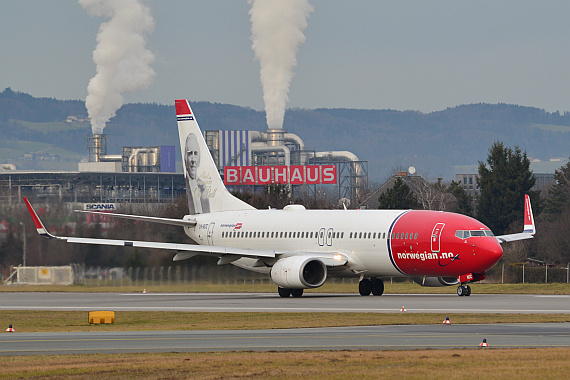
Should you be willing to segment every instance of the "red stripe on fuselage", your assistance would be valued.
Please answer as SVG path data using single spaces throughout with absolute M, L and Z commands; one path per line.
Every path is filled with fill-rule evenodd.
M 392 230 L 390 241 L 392 260 L 400 271 L 410 276 L 435 276 L 452 277 L 467 273 L 483 273 L 492 267 L 502 257 L 502 250 L 496 238 L 491 236 L 471 237 L 464 239 L 455 236 L 457 230 L 489 230 L 486 226 L 474 219 L 464 215 L 451 213 L 419 210 L 414 210 L 402 215 L 396 222 Z

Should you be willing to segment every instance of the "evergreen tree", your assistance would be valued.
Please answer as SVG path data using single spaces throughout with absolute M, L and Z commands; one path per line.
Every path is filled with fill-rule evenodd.
M 465 191 L 460 182 L 452 181 L 450 185 L 447 190 L 450 193 L 456 198 L 457 202 L 457 207 L 456 212 L 466 215 L 471 215 L 472 211 L 472 206 L 473 198 L 470 194 Z
M 418 200 L 409 187 L 399 176 L 395 181 L 394 186 L 379 196 L 379 209 L 412 209 L 421 207 Z
M 555 178 L 556 183 L 549 191 L 550 198 L 546 202 L 546 206 L 545 208 L 548 213 L 555 214 L 559 214 L 567 208 L 570 203 L 570 162 L 555 171 L 554 180 Z
M 513 221 L 521 221 L 521 228 L 524 211 L 524 195 L 529 194 L 533 200 L 533 204 L 539 205 L 539 191 L 530 191 L 535 183 L 535 179 L 529 168 L 530 162 L 527 157 L 526 152 L 522 153 L 518 147 L 508 148 L 501 142 L 495 142 L 490 149 L 486 164 L 480 161 L 478 170 L 479 176 L 477 180 L 480 190 L 477 213 L 479 220 L 488 226 L 497 235 L 505 234 Z

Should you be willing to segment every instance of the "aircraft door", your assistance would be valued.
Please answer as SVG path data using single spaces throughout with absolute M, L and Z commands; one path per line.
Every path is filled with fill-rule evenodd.
M 326 245 L 328 246 L 332 246 L 332 245 L 334 234 L 333 228 L 329 228 L 327 231 L 326 238 Z
M 431 237 L 431 248 L 432 252 L 440 252 L 441 247 L 440 246 L 440 240 L 442 231 L 445 225 L 444 223 L 437 223 L 434 227 Z
M 208 227 L 207 237 L 208 245 L 212 246 L 213 244 L 213 235 L 215 223 L 210 223 Z
M 321 228 L 318 233 L 318 245 L 320 246 L 324 246 L 325 242 L 325 228 Z

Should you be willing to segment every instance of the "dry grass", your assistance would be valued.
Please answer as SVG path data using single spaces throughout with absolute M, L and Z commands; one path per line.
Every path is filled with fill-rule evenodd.
M 272 284 L 242 284 L 234 285 L 212 284 L 204 282 L 200 283 L 173 285 L 135 285 L 118 287 L 106 286 L 84 286 L 80 285 L 66 286 L 54 286 L 48 285 L 36 286 L 22 285 L 0 286 L 0 292 L 112 292 L 131 293 L 142 292 L 144 287 L 151 292 L 186 292 L 190 293 L 219 292 L 242 292 L 251 293 L 268 292 L 272 293 L 276 292 L 277 286 Z M 570 284 L 560 283 L 538 284 L 498 284 L 476 283 L 470 285 L 474 294 L 570 294 Z M 404 282 L 391 283 L 385 282 L 385 294 L 455 294 L 456 286 L 432 288 L 422 287 L 414 283 Z M 358 293 L 358 284 L 355 280 L 355 284 L 335 284 L 329 281 L 319 288 L 304 290 L 308 293 Z
M 0 357 L 0 379 L 29 378 L 56 379 L 89 379 L 98 378 L 129 379 L 135 377 L 141 379 L 267 379 L 298 378 L 306 379 L 389 378 L 424 379 L 429 378 L 462 379 L 470 378 L 507 379 L 564 379 L 570 372 L 570 348 L 526 349 L 490 349 L 447 350 L 373 351 L 312 351 L 290 352 L 236 352 L 141 354 L 44 356 L 28 356 Z
M 224 329 L 229 330 L 295 328 L 348 326 L 394 325 L 439 324 L 445 319 L 446 314 L 422 313 L 279 313 L 176 312 L 116 312 L 115 324 L 103 325 L 89 325 L 87 311 L 25 311 L 1 310 L 0 315 L 0 329 L 12 324 L 18 333 L 25 332 L 68 332 L 101 331 L 208 330 Z M 454 314 L 450 316 L 452 324 L 522 323 L 547 323 L 570 322 L 570 314 Z

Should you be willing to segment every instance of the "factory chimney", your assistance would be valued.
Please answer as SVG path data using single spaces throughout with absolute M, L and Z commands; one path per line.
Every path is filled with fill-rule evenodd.
M 93 136 L 89 136 L 87 140 L 87 147 L 89 154 L 89 162 L 100 162 L 102 157 L 107 155 L 107 134 L 94 134 Z

